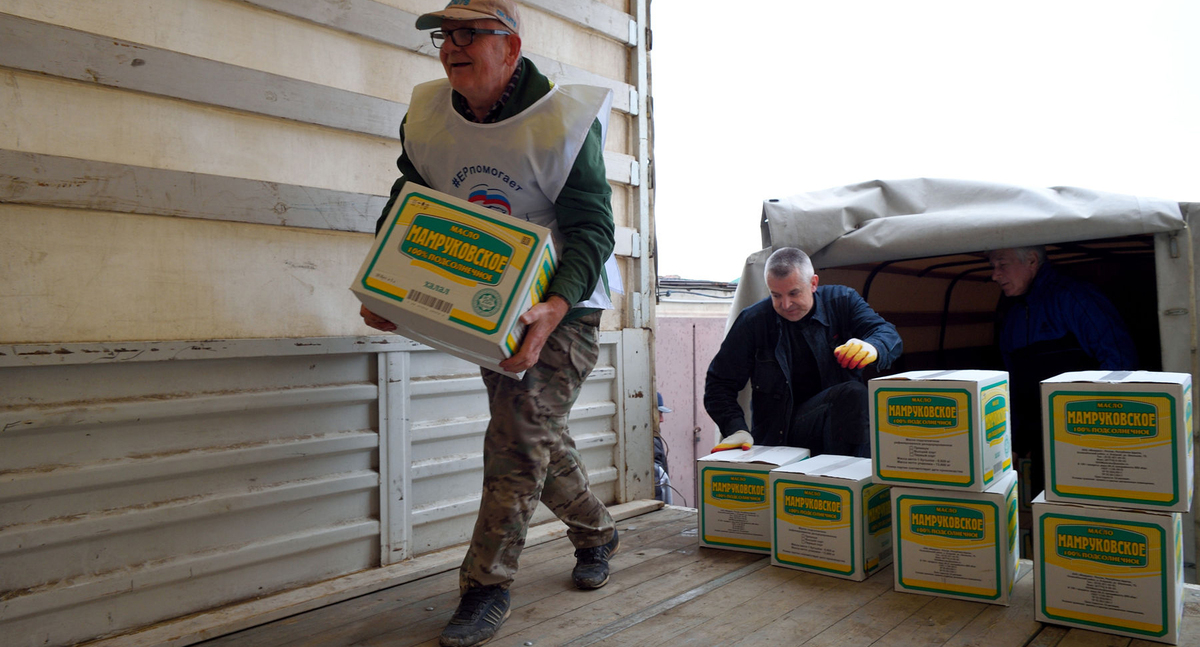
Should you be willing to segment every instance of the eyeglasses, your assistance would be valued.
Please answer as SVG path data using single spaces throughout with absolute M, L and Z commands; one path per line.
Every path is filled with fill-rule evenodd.
M 461 28 L 447 31 L 441 30 L 435 30 L 430 34 L 432 42 L 435 48 L 440 49 L 448 36 L 453 43 L 459 47 L 465 47 L 471 45 L 476 34 L 493 35 L 511 35 L 512 32 L 504 30 L 473 28 Z

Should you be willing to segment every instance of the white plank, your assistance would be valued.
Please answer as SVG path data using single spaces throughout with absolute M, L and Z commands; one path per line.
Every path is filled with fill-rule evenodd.
M 634 305 L 626 315 L 624 326 L 635 327 L 652 327 L 656 302 L 654 296 L 657 277 L 657 249 L 653 241 L 654 231 L 652 222 L 651 205 L 653 182 L 650 175 L 652 126 L 649 105 L 650 95 L 648 43 L 640 43 L 635 52 L 636 87 L 638 105 L 631 111 L 636 113 L 634 136 L 637 142 L 636 159 L 640 161 L 637 181 L 631 180 L 637 206 L 631 206 L 631 214 L 637 217 L 635 228 L 648 240 L 647 245 L 649 252 L 633 260 L 633 276 L 629 277 L 627 287 Z M 649 25 L 649 0 L 634 0 L 636 20 L 640 24 Z
M 364 194 L 230 177 L 37 154 L 0 149 L 0 202 L 41 206 L 166 216 L 367 233 L 375 233 L 375 224 L 387 201 L 386 196 Z M 628 183 L 631 179 L 628 168 L 633 158 L 616 153 L 605 152 L 610 181 Z
M 378 474 L 372 473 L 337 475 L 250 492 L 215 494 L 178 502 L 172 502 L 117 514 L 107 511 L 84 516 L 69 523 L 24 524 L 0 530 L 0 557 L 22 551 L 85 540 L 99 536 L 159 528 L 169 524 L 179 524 L 205 517 L 262 507 L 337 493 L 360 491 L 378 485 Z M 14 574 L 10 571 L 4 575 L 5 580 Z
M 657 412 L 649 358 L 649 331 L 642 329 L 624 329 L 622 344 L 622 378 L 621 405 L 623 417 L 617 461 L 623 475 L 623 500 L 654 498 L 654 489 L 652 439 L 653 428 L 652 411 Z
M 355 524 L 309 532 L 297 537 L 281 537 L 241 547 L 232 552 L 209 555 L 190 555 L 171 560 L 152 569 L 106 574 L 48 587 L 29 594 L 7 598 L 0 619 L 4 622 L 85 603 L 106 596 L 112 596 L 129 591 L 132 587 L 145 588 L 158 587 L 193 579 L 206 574 L 224 572 L 258 562 L 277 559 L 288 554 L 309 552 L 320 546 L 340 544 L 355 538 L 370 537 L 379 531 L 376 522 L 361 522 Z
M 0 203 L 8 203 L 150 215 L 168 216 L 369 233 L 374 233 L 375 223 L 387 201 L 387 197 L 237 178 L 22 152 L 0 149 Z
M 206 59 L 0 13 L 0 66 L 153 94 L 394 139 L 398 139 L 398 128 L 407 109 L 406 104 Z
M 641 256 L 641 237 L 637 230 L 627 227 L 617 225 L 615 233 L 615 240 L 614 255 L 621 257 L 631 257 L 636 258 Z
M 0 480 L 3 487 L 0 503 L 31 497 L 45 497 L 72 492 L 103 489 L 130 482 L 147 482 L 182 474 L 193 474 L 205 471 L 227 470 L 231 468 L 286 460 L 291 457 L 349 452 L 374 449 L 378 443 L 374 434 L 352 431 L 321 436 L 289 439 L 281 442 L 263 442 L 235 448 L 193 451 L 151 460 L 139 459 L 116 460 L 75 470 L 58 469 L 52 473 L 43 469 L 20 472 L 7 472 Z
M 632 46 L 637 46 L 637 36 L 636 23 L 629 15 L 593 0 L 523 0 L 522 4 L 534 7 L 580 26 L 590 29 L 624 44 Z
M 108 342 L 44 344 L 14 344 L 0 345 L 0 368 L 10 367 L 210 359 L 362 353 L 398 350 L 428 350 L 427 346 L 397 335 L 381 335 L 370 337 L 340 337 L 261 339 Z
M 194 416 L 210 416 L 221 413 L 238 412 L 259 408 L 263 409 L 373 402 L 377 395 L 377 388 L 369 383 L 292 389 L 281 391 L 263 391 L 220 395 L 105 403 L 103 408 L 70 405 L 50 408 L 24 408 L 0 410 L 0 425 L 7 437 L 35 433 L 48 429 L 58 429 L 75 425 L 100 425 L 136 421 L 146 423 L 153 421 Z
M 417 15 L 371 0 L 241 0 L 246 3 L 264 8 L 432 57 L 438 56 L 427 33 L 415 30 Z M 613 109 L 631 114 L 630 84 L 598 75 L 577 67 L 559 63 L 548 58 L 527 53 L 528 58 L 544 73 L 557 83 L 584 83 L 614 89 Z

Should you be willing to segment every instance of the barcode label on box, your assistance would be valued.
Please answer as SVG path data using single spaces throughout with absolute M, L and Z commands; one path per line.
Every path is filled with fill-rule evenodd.
M 419 304 L 426 306 L 447 314 L 452 310 L 452 303 L 445 301 L 424 293 L 414 290 L 410 290 L 408 298 Z

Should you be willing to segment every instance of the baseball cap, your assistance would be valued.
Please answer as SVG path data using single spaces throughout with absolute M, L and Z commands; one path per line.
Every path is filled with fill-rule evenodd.
M 663 398 L 661 392 L 657 392 L 657 401 L 658 407 L 657 407 L 660 412 L 667 413 L 673 412 L 673 410 L 665 406 Z
M 510 0 L 451 0 L 442 11 L 427 13 L 419 16 L 416 22 L 416 28 L 420 30 L 435 29 L 440 27 L 444 19 L 465 21 L 492 18 L 504 23 L 514 34 L 519 34 L 519 26 L 520 20 L 516 8 L 515 3 Z

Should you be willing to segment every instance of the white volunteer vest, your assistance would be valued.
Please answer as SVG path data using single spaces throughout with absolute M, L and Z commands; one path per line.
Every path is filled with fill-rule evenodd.
M 558 228 L 554 204 L 565 183 L 594 120 L 600 119 L 603 143 L 612 99 L 611 90 L 584 85 L 552 86 L 551 91 L 521 113 L 497 123 L 481 124 L 468 121 L 451 107 L 451 87 L 446 79 L 420 84 L 414 88 L 405 130 L 405 152 L 421 176 L 435 189 L 551 229 L 557 251 L 561 252 L 563 241 Z M 603 281 L 599 279 L 590 297 L 575 306 L 606 309 L 613 307 Z M 614 288 L 620 290 L 615 258 L 610 256 L 603 270 L 618 281 Z

